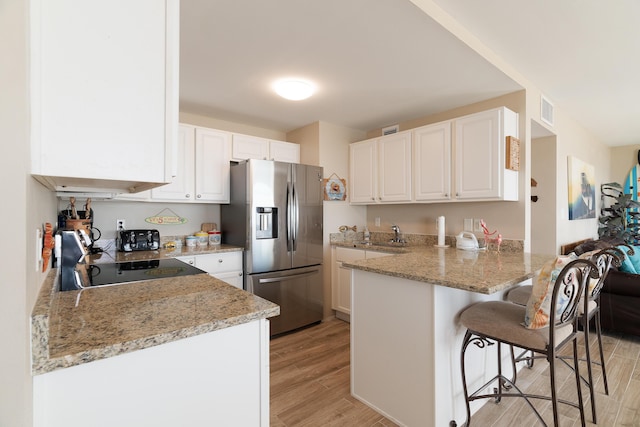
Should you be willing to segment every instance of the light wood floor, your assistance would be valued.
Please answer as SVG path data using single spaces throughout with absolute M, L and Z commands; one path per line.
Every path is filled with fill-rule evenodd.
M 371 427 L 389 427 L 395 424 L 351 396 L 349 384 L 349 324 L 336 319 L 271 340 L 271 408 L 271 427 L 311 427 L 318 426 Z M 608 335 L 603 338 L 610 394 L 605 396 L 600 371 L 597 367 L 596 397 L 598 420 L 597 427 L 640 426 L 640 338 Z M 503 399 L 500 404 L 487 403 L 472 417 L 471 426 L 488 427 L 536 426 L 541 425 L 521 398 Z M 548 393 L 548 364 L 544 361 L 537 361 L 532 369 L 523 368 L 518 378 L 517 385 L 537 393 Z M 561 394 L 569 399 L 576 393 L 571 370 L 560 365 L 558 374 Z M 578 410 L 560 405 L 561 426 L 580 426 Z M 535 403 L 548 424 L 553 425 L 550 402 Z M 588 389 L 584 387 L 586 425 L 593 426 L 588 398 Z M 592 353 L 598 350 L 596 344 L 592 347 Z M 581 365 L 582 372 L 586 373 L 585 366 Z

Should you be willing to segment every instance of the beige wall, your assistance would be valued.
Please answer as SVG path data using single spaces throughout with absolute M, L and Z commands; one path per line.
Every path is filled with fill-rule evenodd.
M 556 169 L 557 188 L 556 199 L 557 208 L 555 220 L 557 232 L 557 246 L 586 238 L 596 238 L 598 226 L 597 213 L 594 219 L 575 220 L 569 221 L 568 216 L 568 158 L 572 156 L 594 166 L 596 189 L 598 195 L 600 185 L 608 180 L 610 173 L 611 148 L 596 139 L 570 117 L 557 109 L 554 130 L 557 136 Z M 600 198 L 596 198 L 596 212 L 599 212 Z
M 301 128 L 297 129 L 287 134 L 288 141 L 301 144 L 301 163 L 321 165 L 323 169 L 325 179 L 334 174 L 345 179 L 348 175 L 348 144 L 365 138 L 364 132 L 358 131 L 324 122 L 316 122 Z M 328 234 L 338 232 L 338 227 L 343 224 L 364 226 L 366 219 L 366 207 L 350 206 L 347 201 L 325 201 L 323 210 L 324 214 L 323 223 L 324 244 L 323 269 L 324 301 L 324 319 L 334 316 L 331 307 L 331 254 Z
M 623 185 L 631 168 L 638 164 L 638 152 L 640 149 L 640 144 L 634 145 L 615 147 L 611 150 L 610 175 L 606 178 L 606 182 L 616 182 Z
M 179 121 L 182 123 L 211 128 L 225 131 L 238 133 L 255 136 L 282 141 L 286 141 L 286 133 L 270 129 L 222 120 L 214 118 L 186 112 L 179 112 Z
M 532 195 L 538 196 L 538 201 L 531 204 L 531 226 L 532 230 L 531 237 L 532 242 L 531 247 L 532 252 L 553 254 L 557 253 L 556 240 L 555 214 L 557 210 L 556 185 L 556 136 L 540 138 L 532 140 L 531 148 L 531 177 L 536 180 L 537 186 L 531 189 Z

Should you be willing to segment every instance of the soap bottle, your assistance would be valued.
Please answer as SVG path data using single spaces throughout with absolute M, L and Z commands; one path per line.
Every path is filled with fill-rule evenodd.
M 365 242 L 369 242 L 370 240 L 370 233 L 368 228 L 365 224 L 364 233 L 364 240 Z

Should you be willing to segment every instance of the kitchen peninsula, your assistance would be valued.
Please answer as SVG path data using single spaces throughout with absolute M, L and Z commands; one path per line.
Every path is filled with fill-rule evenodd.
M 234 287 L 206 274 L 200 274 L 64 292 L 55 291 L 58 272 L 54 269 L 49 274 L 41 290 L 32 314 L 32 370 L 34 382 L 34 426 L 120 426 L 231 425 L 238 422 L 244 425 L 269 425 L 269 325 L 267 319 L 280 313 L 277 305 Z M 182 252 L 154 251 L 156 257 L 171 257 L 186 254 Z M 149 259 L 153 252 L 142 254 L 117 254 L 128 259 L 139 256 Z
M 460 372 L 460 348 L 465 329 L 458 323 L 459 314 L 471 304 L 482 301 L 502 299 L 505 291 L 531 278 L 553 255 L 537 255 L 519 252 L 465 251 L 453 248 L 422 247 L 408 248 L 405 253 L 379 258 L 347 262 L 345 266 L 353 269 L 351 320 L 351 391 L 354 396 L 402 426 L 447 426 L 453 419 L 460 425 L 465 421 L 465 409 Z M 481 385 L 495 375 L 495 352 L 483 351 L 469 352 L 474 360 L 467 359 L 470 386 Z

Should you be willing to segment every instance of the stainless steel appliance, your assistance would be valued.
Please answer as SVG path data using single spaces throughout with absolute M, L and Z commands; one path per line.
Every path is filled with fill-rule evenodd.
M 253 159 L 231 166 L 231 193 L 230 204 L 221 206 L 221 219 L 223 234 L 223 243 L 244 246 L 244 286 L 246 290 L 280 305 L 280 315 L 270 319 L 272 336 L 320 321 L 323 313 L 322 266 L 323 250 L 323 197 L 321 184 L 323 172 L 321 167 Z
M 85 260 L 91 240 L 83 228 L 79 230 L 60 230 L 56 236 L 56 256 L 60 273 L 60 290 L 64 291 L 85 289 L 91 287 L 112 285 L 198 274 L 206 274 L 206 272 L 179 260 L 171 258 L 120 262 L 87 264 Z M 138 234 L 143 230 L 132 230 L 135 240 L 127 243 L 136 249 L 128 250 L 151 250 L 159 240 L 159 235 L 156 230 L 145 230 L 150 232 Z
M 158 250 L 160 247 L 160 235 L 158 230 L 148 229 L 138 229 L 134 230 L 118 230 L 117 243 L 118 250 L 126 252 L 146 250 Z

